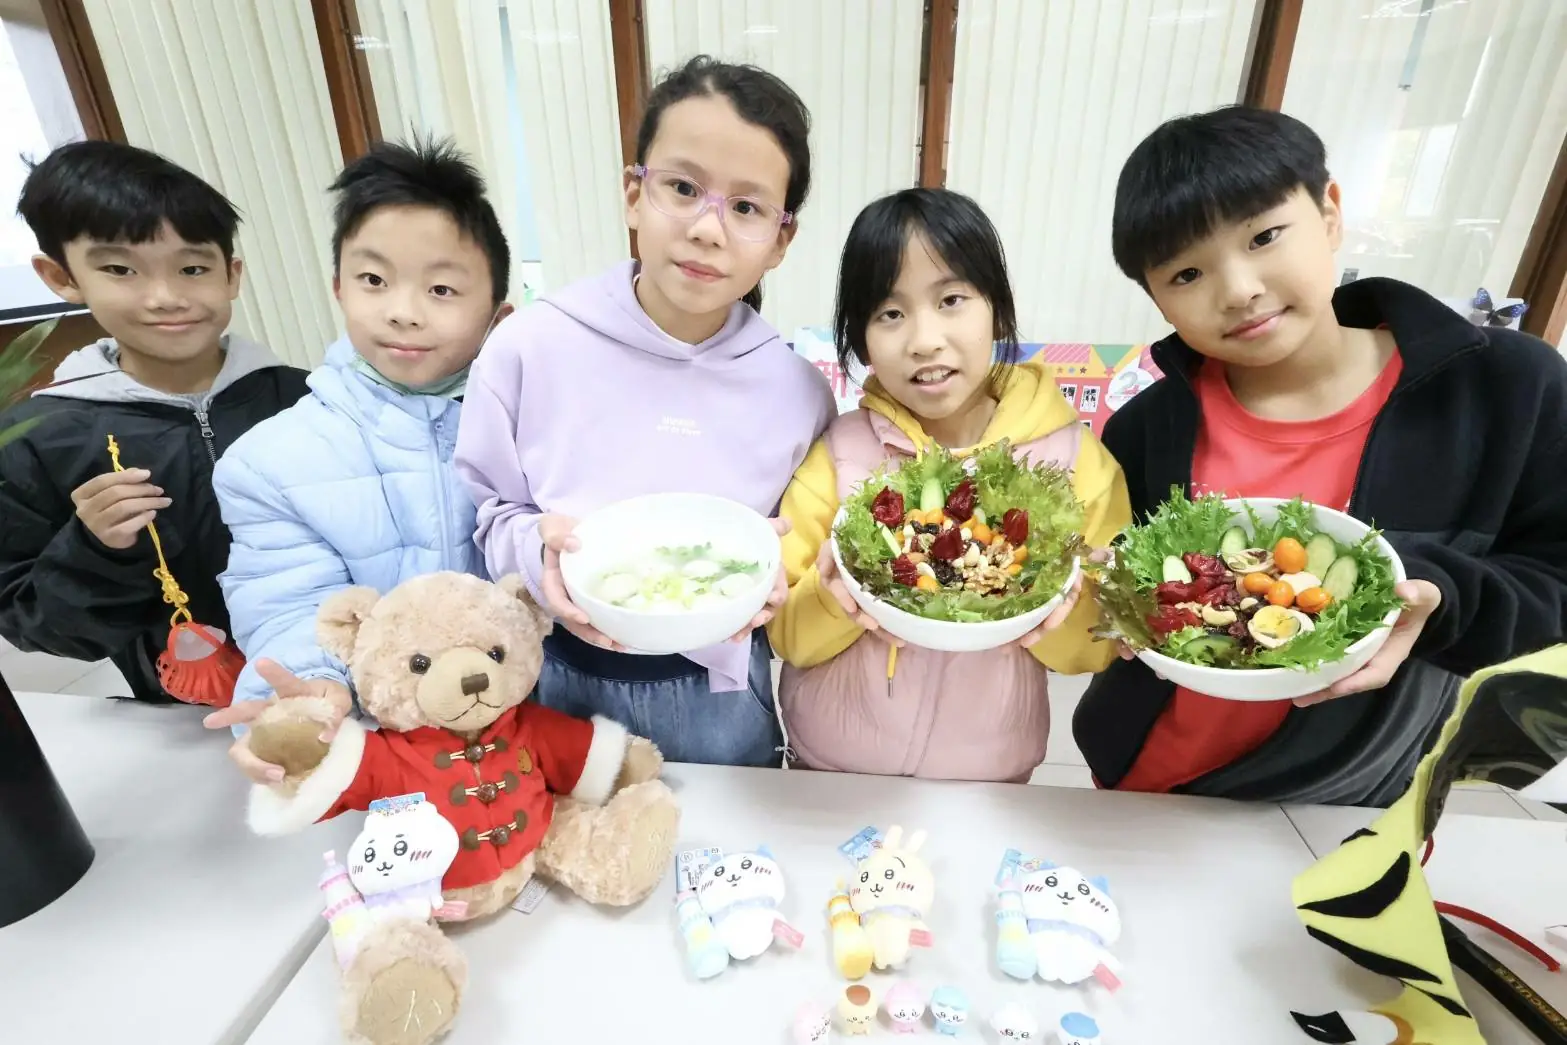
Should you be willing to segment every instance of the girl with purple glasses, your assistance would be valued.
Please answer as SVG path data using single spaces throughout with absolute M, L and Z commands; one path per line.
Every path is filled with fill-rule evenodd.
M 624 172 L 625 215 L 640 257 L 548 296 L 498 325 L 470 373 L 455 461 L 478 507 L 478 541 L 492 576 L 522 572 L 535 599 L 558 618 L 535 696 L 543 705 L 581 716 L 605 715 L 653 741 L 671 761 L 777 766 L 783 741 L 774 706 L 765 624 L 788 592 L 782 571 L 771 603 L 736 640 L 684 655 L 648 656 L 619 651 L 570 600 L 559 577 L 559 553 L 574 548 L 573 520 L 605 504 L 648 493 L 680 491 L 725 496 L 772 516 L 793 472 L 836 411 L 825 377 L 759 316 L 762 276 L 783 261 L 810 183 L 809 114 L 795 92 L 769 72 L 700 56 L 671 73 L 652 91 L 637 139 L 636 162 Z

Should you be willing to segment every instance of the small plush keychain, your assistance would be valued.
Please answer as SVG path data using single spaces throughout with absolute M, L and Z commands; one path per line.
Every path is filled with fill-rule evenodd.
M 222 630 L 195 622 L 187 608 L 189 600 L 170 571 L 156 526 L 150 522 L 147 527 L 160 566 L 153 572 L 162 587 L 163 601 L 174 607 L 167 646 L 156 662 L 160 683 L 169 695 L 183 702 L 222 708 L 231 705 L 237 680 L 245 665 L 245 657 Z M 114 472 L 125 471 L 120 459 L 120 447 L 111 433 L 108 437 L 108 449 Z
M 895 1034 L 912 1034 L 917 1031 L 926 1008 L 926 999 L 922 991 L 913 984 L 905 982 L 893 985 L 884 999 L 883 1006 Z
M 817 1002 L 806 1001 L 797 1009 L 792 1025 L 793 1041 L 798 1045 L 818 1045 L 829 1038 L 831 1026 L 831 1014 L 826 1007 Z
M 1068 1012 L 1061 1017 L 1057 1031 L 1058 1045 L 1101 1045 L 1102 1039 L 1097 1022 L 1090 1016 L 1077 1012 Z
M 869 1035 L 874 1024 L 877 1008 L 876 994 L 867 986 L 860 984 L 852 984 L 844 989 L 837 1004 L 837 1013 L 841 1028 L 846 1035 L 856 1036 Z
M 957 987 L 948 985 L 937 988 L 930 998 L 930 1009 L 938 1034 L 957 1037 L 970 1014 L 970 1003 L 965 993 Z
M 1016 1003 L 1008 1003 L 994 1013 L 991 1018 L 992 1029 L 1000 1037 L 1009 1041 L 1037 1043 L 1041 1041 L 1041 1031 L 1037 1020 L 1031 1012 Z

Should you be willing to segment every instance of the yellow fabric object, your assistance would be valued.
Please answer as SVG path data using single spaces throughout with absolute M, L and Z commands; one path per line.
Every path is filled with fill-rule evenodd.
M 1408 1032 L 1397 1040 L 1405 1045 L 1485 1045 L 1485 1041 L 1460 993 L 1448 955 L 1432 897 L 1418 858 L 1435 825 L 1447 786 L 1467 775 L 1465 766 L 1453 766 L 1448 749 L 1466 717 L 1475 707 L 1475 696 L 1488 680 L 1513 672 L 1567 678 L 1567 646 L 1558 646 L 1480 671 L 1463 684 L 1455 709 L 1430 753 L 1420 762 L 1409 790 L 1366 830 L 1358 832 L 1301 874 L 1294 882 L 1293 895 L 1299 918 L 1314 937 L 1372 971 L 1394 976 L 1405 985 L 1397 999 L 1374 1010 L 1406 1025 Z
M 799 669 L 827 662 L 853 645 L 863 632 L 820 584 L 815 559 L 831 535 L 833 517 L 838 514 L 838 478 L 825 438 L 813 445 L 788 485 L 779 513 L 794 526 L 783 540 L 783 566 L 789 577 L 789 598 L 767 629 L 775 653 Z M 979 444 L 953 452 L 962 456 L 1009 438 L 1014 445 L 1031 442 L 1079 419 L 1042 363 L 1027 362 L 1010 369 L 1001 398 Z M 1085 430 L 1072 475 L 1072 487 L 1085 508 L 1083 537 L 1092 547 L 1103 548 L 1132 521 L 1132 509 L 1121 467 L 1093 434 Z M 1087 586 L 1067 621 L 1030 650 L 1047 668 L 1070 675 L 1103 670 L 1115 655 L 1115 647 L 1088 634 L 1099 615 Z M 917 448 L 931 445 L 932 441 L 915 417 L 871 378 L 866 384 L 861 409 L 875 411 L 897 426 Z M 894 670 L 895 658 L 888 656 L 888 675 Z
M 852 645 L 863 633 L 822 585 L 815 563 L 819 552 L 829 539 L 832 523 L 837 511 L 836 471 L 824 438 L 811 448 L 787 488 L 780 506 L 780 516 L 791 521 L 791 531 L 782 538 L 782 558 L 790 588 L 787 600 L 768 626 L 768 635 L 776 655 L 796 667 L 807 668 L 831 660 Z

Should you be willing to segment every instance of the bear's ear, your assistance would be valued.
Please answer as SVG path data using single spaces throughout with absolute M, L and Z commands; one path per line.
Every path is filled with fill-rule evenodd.
M 346 663 L 351 658 L 360 627 L 380 599 L 380 593 L 372 587 L 349 587 L 323 601 L 317 613 L 317 641 L 326 651 Z
M 505 593 L 523 603 L 528 612 L 534 619 L 539 631 L 539 636 L 541 640 L 551 632 L 554 622 L 550 614 L 533 599 L 521 574 L 508 574 L 495 583 Z

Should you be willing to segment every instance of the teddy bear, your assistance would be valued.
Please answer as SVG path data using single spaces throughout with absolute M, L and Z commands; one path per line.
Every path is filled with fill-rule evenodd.
M 362 710 L 380 725 L 375 731 L 351 717 L 342 721 L 328 702 L 314 697 L 281 697 L 253 720 L 246 741 L 254 755 L 285 770 L 283 781 L 252 787 L 247 820 L 259 835 L 279 835 L 399 796 L 423 796 L 456 830 L 456 854 L 440 883 L 445 902 L 428 916 L 380 920 L 364 933 L 343 973 L 340 1016 L 345 1038 L 354 1045 L 426 1045 L 449 1030 L 465 985 L 467 963 L 436 923 L 482 917 L 506 909 L 536 872 L 593 903 L 620 907 L 637 903 L 653 891 L 671 863 L 680 814 L 672 791 L 658 779 L 663 761 L 656 747 L 608 718 L 579 719 L 529 702 L 543 663 L 543 639 L 553 625 L 515 576 L 495 582 L 444 571 L 410 579 L 383 596 L 371 588 L 353 587 L 330 597 L 318 610 L 317 641 L 347 665 Z

